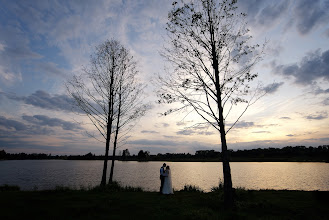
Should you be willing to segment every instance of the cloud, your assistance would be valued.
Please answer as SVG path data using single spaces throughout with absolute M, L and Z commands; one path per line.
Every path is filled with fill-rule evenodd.
M 322 120 L 328 118 L 328 113 L 326 112 L 317 112 L 316 114 L 312 114 L 304 117 L 307 119 L 312 120 Z
M 40 59 L 44 56 L 38 53 L 33 51 L 30 47 L 30 41 L 27 34 L 19 23 L 13 18 L 7 18 L 7 20 L 5 16 L 4 22 L 0 22 L 0 78 L 2 83 L 6 86 L 12 86 L 14 83 L 22 81 L 22 72 L 26 70 L 29 65 L 36 59 Z M 6 11 L 5 3 L 2 2 L 2 6 L 4 6 Z M 11 14 L 6 12 L 5 14 Z
M 309 53 L 305 56 L 302 59 L 299 63 L 290 64 L 284 65 L 277 65 L 273 62 L 273 73 L 294 78 L 294 83 L 302 85 L 309 85 L 317 80 L 322 79 L 329 81 L 329 50 L 322 53 L 320 52 L 320 48 L 314 52 Z
M 239 121 L 241 122 L 237 122 L 234 127 L 235 128 L 247 128 L 255 126 L 254 122 L 253 122 Z M 232 124 L 227 124 L 230 126 L 232 126 Z
M 294 17 L 296 21 L 296 26 L 299 33 L 303 35 L 307 34 L 317 27 L 322 24 L 328 24 L 329 20 L 329 16 L 328 12 L 329 10 L 329 6 L 328 1 L 314 0 L 311 1 L 307 0 L 299 0 L 298 2 L 297 0 L 294 9 Z
M 319 87 L 318 87 L 314 90 L 314 94 L 318 95 L 319 94 L 328 94 L 329 93 L 329 89 L 322 89 Z
M 268 131 L 253 131 L 255 132 L 251 132 L 254 133 L 272 133 Z
M 155 131 L 143 130 L 142 129 L 141 133 L 144 133 L 155 134 L 160 132 Z
M 215 132 L 202 131 L 198 131 L 190 128 L 186 129 L 184 129 L 177 132 L 175 133 L 178 135 L 191 135 L 196 134 L 201 135 L 205 135 L 207 136 L 215 134 Z
M 289 117 L 280 117 L 280 119 L 288 120 L 292 119 Z
M 324 34 L 328 39 L 329 37 L 329 29 L 327 29 L 324 33 Z
M 215 132 L 212 132 L 202 131 L 203 132 L 198 132 L 199 135 L 208 135 L 206 136 L 211 135 L 215 134 Z
M 289 30 L 293 27 L 297 28 L 298 33 L 302 35 L 306 35 L 313 32 L 317 28 L 322 26 L 328 24 L 329 20 L 329 6 L 328 1 L 318 0 L 311 1 L 307 0 L 290 1 L 282 0 L 275 0 L 277 1 L 269 0 L 249 0 L 247 1 L 238 1 L 238 5 L 242 12 L 246 12 L 248 16 L 247 18 L 250 27 L 254 28 L 256 31 L 262 28 L 268 29 L 271 28 L 273 29 L 278 26 L 283 24 L 286 28 L 285 31 Z M 329 30 L 327 30 L 325 34 L 329 37 Z
M 167 123 L 162 123 L 163 127 L 169 127 L 171 125 Z
M 21 81 L 22 81 L 22 76 L 20 72 L 17 73 L 11 72 L 11 70 L 7 68 L 0 65 L 0 81 L 1 81 L 7 85 L 10 85 L 16 82 Z
M 289 134 L 285 136 L 292 137 L 296 135 Z
M 27 130 L 27 126 L 25 124 L 15 120 L 4 118 L 6 117 L 0 116 L 0 126 L 2 126 L 8 129 L 13 129 L 17 131 Z
M 185 126 L 187 124 L 185 122 L 179 121 L 181 122 L 176 122 L 176 125 L 179 126 Z
M 65 95 L 51 95 L 45 91 L 41 90 L 39 90 L 34 93 L 28 96 L 18 96 L 14 94 L 2 93 L 0 93 L 1 94 L 5 95 L 7 98 L 18 101 L 37 107 L 50 110 L 63 111 L 72 112 L 70 111 L 75 111 L 82 112 L 74 107 L 74 100 L 71 98 Z
M 263 88 L 263 91 L 269 94 L 272 94 L 276 92 L 284 83 L 282 82 L 278 83 L 273 83 L 268 85 Z
M 0 130 L 3 137 L 7 137 L 8 138 L 16 136 L 17 134 L 22 135 L 48 135 L 54 132 L 53 131 L 53 130 L 46 128 L 44 128 L 38 125 L 26 125 L 26 124 L 19 121 L 13 119 L 9 119 L 3 116 L 0 116 Z M 16 131 L 18 132 L 16 135 Z
M 60 127 L 65 130 L 78 130 L 82 129 L 80 125 L 57 118 L 51 118 L 47 116 L 43 115 L 39 115 L 29 116 L 25 115 L 21 117 L 24 119 L 24 120 L 33 124 L 44 126 L 56 127 Z
M 177 142 L 176 141 L 164 140 L 150 140 L 144 139 L 141 139 L 137 140 L 130 141 L 126 142 L 129 144 L 144 145 L 149 145 L 166 146 L 176 146 L 177 144 Z
M 179 138 L 181 137 L 175 136 L 173 136 L 163 135 L 164 138 L 172 139 L 175 138 Z
M 327 105 L 329 105 L 329 98 L 325 98 L 327 99 L 323 100 L 322 104 Z
M 260 12 L 258 16 L 258 23 L 263 26 L 270 26 L 284 14 L 288 8 L 289 4 L 289 2 L 285 1 L 280 1 L 282 2 L 276 1 L 272 1 L 270 2 L 266 2 L 268 3 Z
M 197 133 L 193 130 L 191 129 L 185 129 L 181 130 L 175 133 L 178 135 L 191 135 Z
M 25 45 L 26 46 L 16 47 L 9 47 L 3 52 L 7 54 L 5 55 L 11 57 L 14 59 L 39 59 L 43 57 L 39 54 L 32 51 Z
M 216 144 L 211 144 L 203 142 L 193 141 L 183 141 L 161 140 L 155 140 L 140 139 L 136 140 L 130 141 L 127 144 L 134 146 L 134 148 L 139 148 L 147 149 L 151 152 L 155 152 L 154 151 L 163 153 L 176 152 L 186 152 L 195 153 L 196 150 L 211 149 L 219 149 L 220 145 L 220 143 Z
M 283 18 L 287 19 L 285 15 L 291 6 L 290 2 L 283 0 L 278 0 L 274 1 L 270 0 L 249 0 L 247 1 L 238 1 L 238 6 L 241 12 L 247 13 L 248 26 L 252 27 L 256 31 L 272 28 L 279 24 Z
M 50 62 L 41 62 L 35 65 L 36 72 L 37 71 L 42 73 L 40 74 L 44 74 L 44 73 L 51 76 L 51 75 L 56 76 L 64 76 L 65 70 L 58 68 L 58 65 L 54 63 Z
M 193 126 L 182 129 L 179 131 L 175 133 L 178 135 L 191 135 L 195 134 L 202 135 L 211 135 L 215 134 L 214 132 L 210 132 L 208 131 L 209 127 L 209 125 L 204 123 L 200 123 L 193 125 Z

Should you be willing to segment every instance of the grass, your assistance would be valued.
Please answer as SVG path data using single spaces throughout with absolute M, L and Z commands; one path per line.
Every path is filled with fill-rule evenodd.
M 77 189 L 73 190 L 66 187 L 58 187 L 54 190 L 34 191 L 20 191 L 7 185 L 6 187 L 0 186 L 0 213 L 1 219 L 112 219 L 199 219 L 313 219 L 328 219 L 329 213 L 329 192 L 310 191 L 281 191 L 267 190 L 255 191 L 240 189 L 235 189 L 236 199 L 236 208 L 233 210 L 226 210 L 223 205 L 223 194 L 221 186 L 214 188 L 212 192 L 205 193 L 193 186 L 187 186 L 182 190 L 177 192 L 173 195 L 161 195 L 156 192 L 144 192 L 139 188 L 127 187 L 123 187 L 116 183 L 104 187 L 86 188 Z

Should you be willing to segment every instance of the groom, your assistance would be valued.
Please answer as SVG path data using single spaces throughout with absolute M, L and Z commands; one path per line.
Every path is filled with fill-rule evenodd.
M 160 182 L 161 180 L 160 192 L 162 195 L 162 191 L 165 178 L 164 174 L 166 165 L 165 162 L 160 169 Z

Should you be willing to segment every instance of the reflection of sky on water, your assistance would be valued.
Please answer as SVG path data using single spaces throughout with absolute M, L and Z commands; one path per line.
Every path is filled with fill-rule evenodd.
M 98 185 L 101 179 L 103 161 L 80 161 L 46 160 L 35 161 L 28 160 L 24 161 L 0 161 L 0 185 L 5 184 L 18 185 L 23 189 L 32 189 L 36 186 L 39 189 L 46 189 L 53 188 L 58 185 L 70 186 L 78 188 L 82 186 L 86 187 Z M 279 189 L 302 190 L 329 190 L 329 163 L 296 163 L 266 162 L 262 163 L 254 162 L 235 162 L 231 164 L 233 187 L 243 187 L 247 189 Z M 173 185 L 174 189 L 178 190 L 182 189 L 185 185 L 195 185 L 206 191 L 210 191 L 212 187 L 217 186 L 221 178 L 223 180 L 221 163 L 213 162 L 166 162 L 170 166 L 172 171 Z M 139 186 L 148 191 L 158 191 L 160 185 L 159 174 L 159 170 L 164 162 L 128 162 L 116 161 L 115 166 L 114 179 L 124 185 L 135 186 Z

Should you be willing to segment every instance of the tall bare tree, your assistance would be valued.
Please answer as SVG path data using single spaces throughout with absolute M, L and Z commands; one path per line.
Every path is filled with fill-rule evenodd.
M 91 57 L 91 61 L 89 67 L 84 69 L 82 74 L 78 76 L 74 76 L 71 80 L 67 82 L 67 87 L 68 93 L 74 98 L 75 103 L 90 120 L 105 141 L 105 156 L 101 184 L 102 186 L 106 185 L 107 165 L 112 132 L 113 134 L 115 130 L 113 129 L 116 119 L 117 121 L 116 131 L 118 132 L 118 126 L 121 109 L 121 104 L 122 100 L 120 97 L 127 94 L 121 91 L 128 76 L 133 77 L 138 73 L 136 70 L 136 63 L 131 55 L 129 55 L 129 51 L 125 48 L 116 40 L 108 40 L 96 47 L 96 52 Z M 141 90 L 136 88 L 137 93 L 140 95 Z M 134 82 L 130 79 L 129 83 Z M 115 147 L 113 156 L 115 156 Z
M 149 107 L 149 105 L 143 103 L 143 94 L 145 86 L 137 81 L 136 79 L 138 72 L 136 69 L 136 63 L 134 62 L 133 55 L 132 57 L 127 49 L 123 52 L 125 57 L 122 64 L 123 69 L 118 79 L 118 88 L 117 93 L 115 99 L 115 109 L 116 123 L 114 137 L 112 160 L 109 181 L 110 184 L 113 180 L 113 176 L 115 157 L 118 146 L 119 135 L 125 134 L 130 131 L 133 125 L 138 119 L 144 115 Z
M 173 2 L 173 7 L 168 16 L 168 20 L 166 29 L 168 34 L 168 43 L 162 54 L 174 67 L 174 71 L 166 77 L 160 77 L 161 87 L 159 91 L 160 102 L 169 103 L 179 103 L 178 107 L 171 109 L 164 113 L 166 115 L 170 113 L 192 108 L 203 120 L 218 131 L 220 136 L 224 179 L 224 202 L 229 207 L 234 206 L 232 183 L 226 137 L 227 132 L 234 126 L 243 114 L 259 97 L 259 93 L 253 93 L 250 84 L 258 75 L 250 72 L 252 68 L 261 58 L 263 53 L 259 45 L 248 46 L 250 38 L 246 25 L 244 13 L 237 13 L 236 0 L 192 0 L 185 2 Z M 230 128 L 225 131 L 225 121 L 232 111 L 233 107 L 239 104 L 243 104 L 240 114 L 232 123 Z

